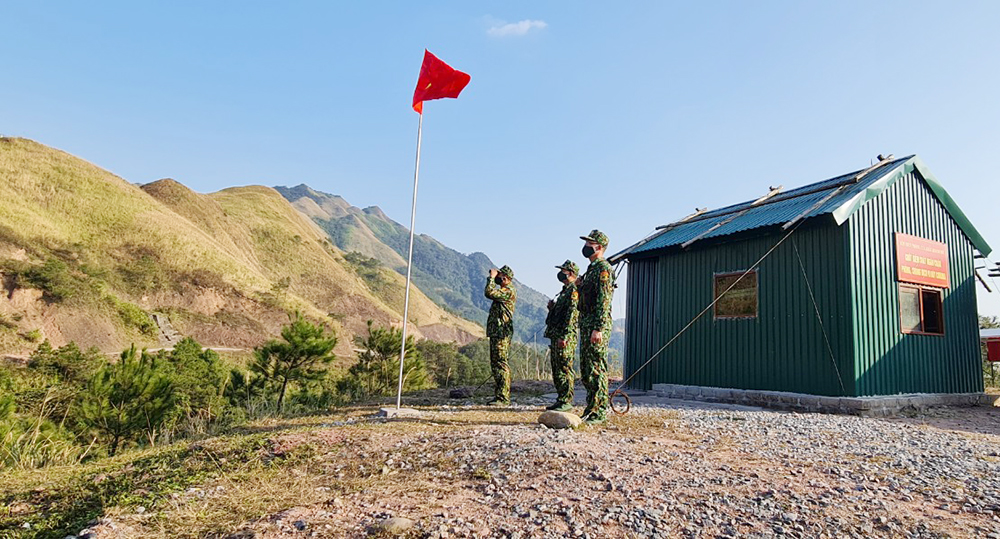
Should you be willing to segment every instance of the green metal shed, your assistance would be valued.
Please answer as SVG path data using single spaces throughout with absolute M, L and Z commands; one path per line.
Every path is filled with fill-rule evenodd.
M 855 397 L 917 393 L 982 393 L 974 260 L 975 251 L 988 256 L 990 247 L 917 156 L 894 159 L 890 155 L 874 166 L 786 192 L 775 189 L 762 199 L 693 215 L 666 226 L 609 259 L 614 263 L 628 261 L 625 374 L 631 388 L 648 389 L 658 383 Z

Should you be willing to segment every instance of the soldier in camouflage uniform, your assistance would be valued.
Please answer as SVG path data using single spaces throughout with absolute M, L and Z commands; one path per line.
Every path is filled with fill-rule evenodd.
M 593 230 L 589 235 L 580 237 L 586 242 L 582 254 L 592 262 L 582 277 L 578 280 L 579 300 L 579 321 L 581 345 L 581 378 L 587 390 L 587 403 L 583 415 L 585 422 L 589 424 L 605 423 L 610 403 L 608 384 L 608 367 L 607 363 L 608 345 L 612 329 L 612 318 L 611 311 L 614 282 L 613 268 L 604 256 L 608 243 L 608 237 L 599 230 Z
M 558 395 L 555 403 L 546 409 L 565 412 L 572 408 L 575 375 L 574 363 L 577 340 L 578 305 L 578 294 L 575 282 L 579 273 L 578 265 L 568 260 L 560 266 L 556 266 L 560 271 L 557 277 L 564 283 L 562 289 L 554 301 L 550 301 L 544 336 L 550 340 L 550 357 L 554 384 Z
M 493 301 L 487 320 L 487 333 L 490 343 L 490 350 L 491 368 L 495 384 L 495 398 L 488 404 L 510 404 L 510 371 L 508 361 L 510 345 L 513 332 L 513 316 L 516 299 L 516 292 L 512 284 L 514 274 L 512 269 L 505 264 L 500 270 L 492 269 L 484 291 L 485 297 Z

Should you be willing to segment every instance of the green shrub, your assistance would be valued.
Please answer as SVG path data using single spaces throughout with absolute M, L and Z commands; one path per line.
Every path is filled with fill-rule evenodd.
M 192 338 L 186 337 L 169 351 L 160 351 L 155 358 L 159 369 L 168 376 L 173 386 L 176 417 L 172 426 L 173 433 L 184 435 L 202 435 L 210 432 L 225 419 L 231 418 L 231 414 L 227 414 L 228 403 L 223 395 L 224 387 L 228 381 L 227 374 L 217 353 L 209 349 L 204 349 Z
M 117 363 L 103 367 L 94 375 L 81 396 L 81 421 L 106 442 L 111 456 L 115 454 L 120 446 L 132 442 L 138 442 L 142 436 L 152 444 L 160 433 L 163 426 L 170 418 L 175 406 L 174 387 L 169 377 L 160 372 L 152 356 L 137 353 L 134 345 L 123 353 Z
M 551 380 L 551 364 L 544 346 L 535 346 L 513 341 L 510 346 L 509 359 L 509 367 L 511 371 L 512 379 Z M 474 369 L 478 368 L 484 364 L 488 370 L 489 360 L 489 339 L 479 339 L 461 347 L 459 350 L 461 354 L 467 357 L 477 365 Z
M 391 284 L 382 273 L 383 264 L 378 260 L 355 251 L 352 251 L 344 254 L 344 259 L 348 265 L 366 284 L 373 292 L 380 293 L 385 292 L 385 288 Z
M 156 335 L 157 331 L 157 327 L 154 321 L 149 314 L 136 305 L 119 300 L 111 296 L 108 296 L 122 322 L 128 327 L 136 328 L 143 334 L 151 337 Z
M 29 469 L 49 465 L 74 464 L 81 458 L 85 449 L 77 443 L 73 434 L 63 426 L 52 422 L 51 417 L 64 418 L 67 408 L 64 404 L 72 399 L 72 392 L 64 392 L 52 386 L 52 378 L 36 375 L 23 369 L 3 368 L 0 372 L 0 468 Z M 18 409 L 19 402 L 24 409 Z
M 276 405 L 279 410 L 283 409 L 285 395 L 290 385 L 299 385 L 322 379 L 327 375 L 327 367 L 335 358 L 333 350 L 337 343 L 337 337 L 322 327 L 305 320 L 300 313 L 296 313 L 295 319 L 288 325 L 282 328 L 281 334 L 283 341 L 271 340 L 255 350 L 255 359 L 251 366 L 251 371 L 258 380 L 249 382 L 248 385 L 255 385 L 260 389 L 262 394 L 275 394 L 277 398 Z
M 373 322 L 368 320 L 368 337 L 358 338 L 357 342 L 363 349 L 358 356 L 358 362 L 351 366 L 346 377 L 340 381 L 340 392 L 349 394 L 356 399 L 393 394 L 397 393 L 399 376 L 399 357 L 402 346 L 402 329 L 373 327 Z M 405 358 L 403 369 L 403 391 L 410 391 L 428 388 L 433 385 L 420 353 L 416 347 L 412 336 L 407 336 Z
M 28 368 L 20 372 L 13 390 L 22 415 L 34 418 L 40 417 L 50 419 L 63 427 L 73 429 L 77 428 L 79 394 L 97 370 L 107 362 L 107 358 L 95 347 L 82 352 L 75 343 L 70 343 L 58 349 L 53 349 L 48 341 L 44 341 L 29 357 Z
M 14 275 L 14 286 L 21 288 L 34 288 L 42 290 L 44 298 L 51 302 L 61 302 L 75 298 L 94 297 L 100 285 L 99 280 L 93 278 L 86 272 L 84 267 L 78 265 L 69 251 L 62 251 L 60 255 L 67 259 L 69 263 L 57 257 L 48 258 L 42 265 L 34 265 L 27 262 L 11 260 L 5 260 L 0 267 L 4 272 Z
M 73 386 L 82 387 L 105 362 L 106 358 L 99 349 L 93 347 L 84 352 L 73 342 L 54 350 L 49 341 L 45 340 L 29 357 L 28 367 L 44 374 L 54 375 Z
M 85 275 L 81 277 L 73 274 L 66 263 L 56 258 L 50 258 L 42 266 L 30 268 L 25 276 L 33 286 L 42 290 L 44 294 L 52 301 L 61 302 L 79 295 L 86 290 Z

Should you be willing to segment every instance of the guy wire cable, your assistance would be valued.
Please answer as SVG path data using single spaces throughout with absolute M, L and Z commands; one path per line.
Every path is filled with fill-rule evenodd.
M 846 395 L 846 390 L 844 386 L 841 374 L 834 353 L 830 344 L 829 339 L 818 305 L 816 301 L 800 255 L 795 240 L 791 241 L 806 285 L 808 293 L 813 305 L 819 323 L 830 358 L 835 370 L 842 393 Z
M 756 270 L 762 262 L 776 250 L 784 241 L 788 239 L 804 220 L 798 220 L 779 241 L 749 268 L 740 275 L 723 293 L 718 296 L 665 344 L 658 350 L 630 376 L 622 382 L 609 396 L 609 401 L 612 411 L 620 416 L 628 412 L 631 406 L 631 401 L 627 394 L 622 390 L 635 376 L 645 368 L 661 353 L 674 342 L 717 303 L 724 296 L 750 273 Z M 613 402 L 616 396 L 626 400 L 626 407 L 624 411 L 619 412 L 614 406 Z

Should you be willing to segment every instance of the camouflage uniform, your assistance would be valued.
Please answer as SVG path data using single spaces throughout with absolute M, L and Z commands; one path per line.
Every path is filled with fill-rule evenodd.
M 580 316 L 579 321 L 581 345 L 581 378 L 587 390 L 587 402 L 583 418 L 598 421 L 606 420 L 610 402 L 608 384 L 608 367 L 607 362 L 608 346 L 612 329 L 612 316 L 611 312 L 614 283 L 613 267 L 603 258 L 598 258 L 591 262 L 587 270 L 578 282 Z M 582 236 L 581 239 L 593 241 L 606 247 L 608 242 L 607 236 L 595 229 L 589 236 Z M 604 339 L 598 344 L 591 343 L 590 337 L 593 331 L 600 331 Z
M 578 294 L 576 284 L 573 280 L 567 280 L 548 312 L 544 336 L 550 340 L 550 357 L 553 379 L 558 398 L 551 408 L 554 409 L 572 405 L 574 393 L 574 364 L 577 341 L 578 306 Z M 579 272 L 577 265 L 568 260 L 562 265 L 555 267 L 570 271 L 576 276 Z M 560 346 L 558 341 L 565 341 L 565 346 Z
M 510 371 L 508 361 L 510 345 L 513 332 L 513 316 L 516 299 L 516 292 L 513 286 L 513 270 L 505 265 L 498 272 L 511 278 L 511 283 L 506 286 L 497 285 L 492 278 L 488 278 L 484 292 L 485 297 L 493 301 L 487 320 L 487 333 L 490 343 L 490 350 L 491 368 L 495 384 L 495 400 L 499 402 L 508 403 L 510 399 Z

